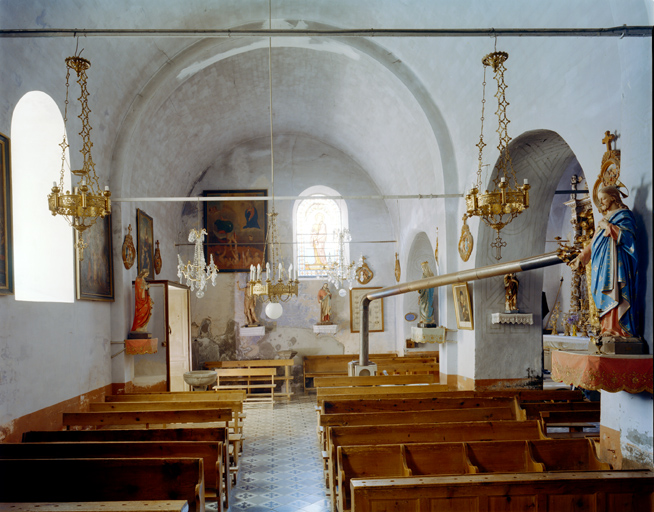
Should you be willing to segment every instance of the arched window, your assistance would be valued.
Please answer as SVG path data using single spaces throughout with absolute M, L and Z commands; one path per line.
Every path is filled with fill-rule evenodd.
M 325 276 L 324 266 L 337 259 L 339 250 L 338 232 L 348 228 L 347 204 L 341 199 L 332 199 L 326 196 L 340 196 L 338 192 L 330 188 L 322 186 L 316 186 L 305 190 L 301 195 L 307 198 L 295 201 L 293 218 L 294 240 L 294 254 L 298 267 L 298 277 L 321 277 Z M 344 254 L 345 261 L 349 261 L 349 244 L 345 243 Z
M 48 95 L 39 91 L 32 91 L 23 96 L 16 106 L 12 118 L 11 132 L 12 140 L 12 182 L 15 296 L 17 300 L 52 302 L 74 302 L 73 231 L 66 221 L 59 217 L 53 217 L 47 206 L 47 196 L 51 190 L 53 181 L 59 182 L 62 152 L 61 147 L 64 131 L 63 117 L 54 100 Z M 71 181 L 67 166 L 64 176 L 64 188 L 70 191 Z

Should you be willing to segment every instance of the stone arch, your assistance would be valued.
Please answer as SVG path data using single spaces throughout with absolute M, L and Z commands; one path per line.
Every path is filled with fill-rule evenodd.
M 541 306 L 543 278 L 543 269 L 517 274 L 520 283 L 518 305 L 522 312 L 533 314 L 534 325 L 526 326 L 491 324 L 491 313 L 503 310 L 504 296 L 502 276 L 472 282 L 475 323 L 475 380 L 480 387 L 490 387 L 498 385 L 494 376 L 503 375 L 507 381 L 520 381 L 520 385 L 538 385 L 542 376 L 542 345 Z M 530 191 L 530 207 L 502 230 L 502 238 L 508 243 L 502 252 L 502 261 L 507 262 L 546 252 L 545 240 L 551 203 L 561 177 L 576 157 L 569 145 L 558 133 L 548 130 L 533 130 L 522 134 L 514 139 L 508 146 L 519 183 L 526 177 L 532 187 Z M 481 267 L 497 263 L 491 251 L 478 249 L 488 247 L 496 234 L 483 223 L 479 223 L 475 267 Z
M 435 276 L 439 274 L 439 269 L 434 256 L 434 250 L 430 242 L 428 235 L 424 232 L 420 232 L 415 235 L 411 244 L 406 262 L 406 268 L 403 272 L 406 277 L 401 280 L 408 282 L 420 279 L 422 278 L 422 272 L 421 263 L 427 261 Z M 402 326 L 403 340 L 411 338 L 411 327 L 416 326 L 419 321 L 419 296 L 417 292 L 402 294 L 402 306 L 400 310 L 401 317 L 400 321 Z M 440 313 L 439 309 L 439 294 L 440 288 L 435 290 L 433 303 L 434 309 L 434 321 L 439 324 Z M 409 322 L 404 318 L 407 313 L 415 313 L 418 317 L 415 321 Z

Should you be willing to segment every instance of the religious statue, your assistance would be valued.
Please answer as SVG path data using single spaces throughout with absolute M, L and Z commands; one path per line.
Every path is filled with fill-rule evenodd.
M 322 287 L 318 293 L 318 301 L 320 305 L 320 318 L 319 325 L 326 325 L 331 324 L 331 299 L 332 295 L 328 287 L 328 283 L 324 283 Z
M 569 264 L 574 271 L 591 261 L 591 293 L 600 316 L 601 330 L 600 335 L 623 338 L 637 338 L 637 327 L 635 305 L 637 294 L 637 272 L 638 260 L 635 241 L 636 233 L 634 214 L 622 203 L 621 191 L 615 186 L 605 186 L 598 193 L 600 211 L 603 215 L 591 243 Z
M 252 294 L 251 288 L 247 284 L 242 289 L 237 281 L 237 288 L 242 291 L 244 291 L 244 312 L 246 319 L 246 326 L 249 327 L 260 326 L 255 310 L 256 302 L 256 296 Z
M 430 288 L 428 289 L 422 289 L 418 291 L 419 295 L 419 304 L 420 320 L 417 326 L 422 328 L 437 327 L 436 323 L 434 321 L 433 300 L 434 288 Z M 428 261 L 421 262 L 422 272 L 422 277 L 423 279 L 435 276 L 434 275 L 429 266 Z
M 138 333 L 145 333 L 152 314 L 154 303 L 149 294 L 149 285 L 146 279 L 148 277 L 149 273 L 148 269 L 142 269 L 135 280 L 135 312 L 131 332 Z
M 505 298 L 505 312 L 507 313 L 518 312 L 517 302 L 518 290 L 519 286 L 519 282 L 514 273 L 509 273 L 504 276 Z

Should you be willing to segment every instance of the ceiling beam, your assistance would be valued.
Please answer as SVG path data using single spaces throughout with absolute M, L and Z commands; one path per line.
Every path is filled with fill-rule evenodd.
M 624 26 L 601 28 L 488 28 L 466 29 L 314 29 L 116 29 L 112 28 L 102 29 L 67 29 L 63 28 L 47 29 L 0 29 L 0 38 L 30 38 L 75 37 L 79 36 L 92 37 L 191 37 L 214 38 L 245 37 L 424 37 L 428 38 L 443 37 L 619 37 L 652 37 L 653 27 L 649 26 Z

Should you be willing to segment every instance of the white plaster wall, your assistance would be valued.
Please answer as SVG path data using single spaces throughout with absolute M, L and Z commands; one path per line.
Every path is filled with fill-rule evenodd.
M 621 433 L 620 442 L 621 453 L 624 458 L 648 467 L 654 467 L 654 454 L 652 448 L 654 444 L 654 427 L 652 395 L 648 393 L 632 394 L 625 392 L 610 393 L 602 391 L 601 396 L 601 424 Z

